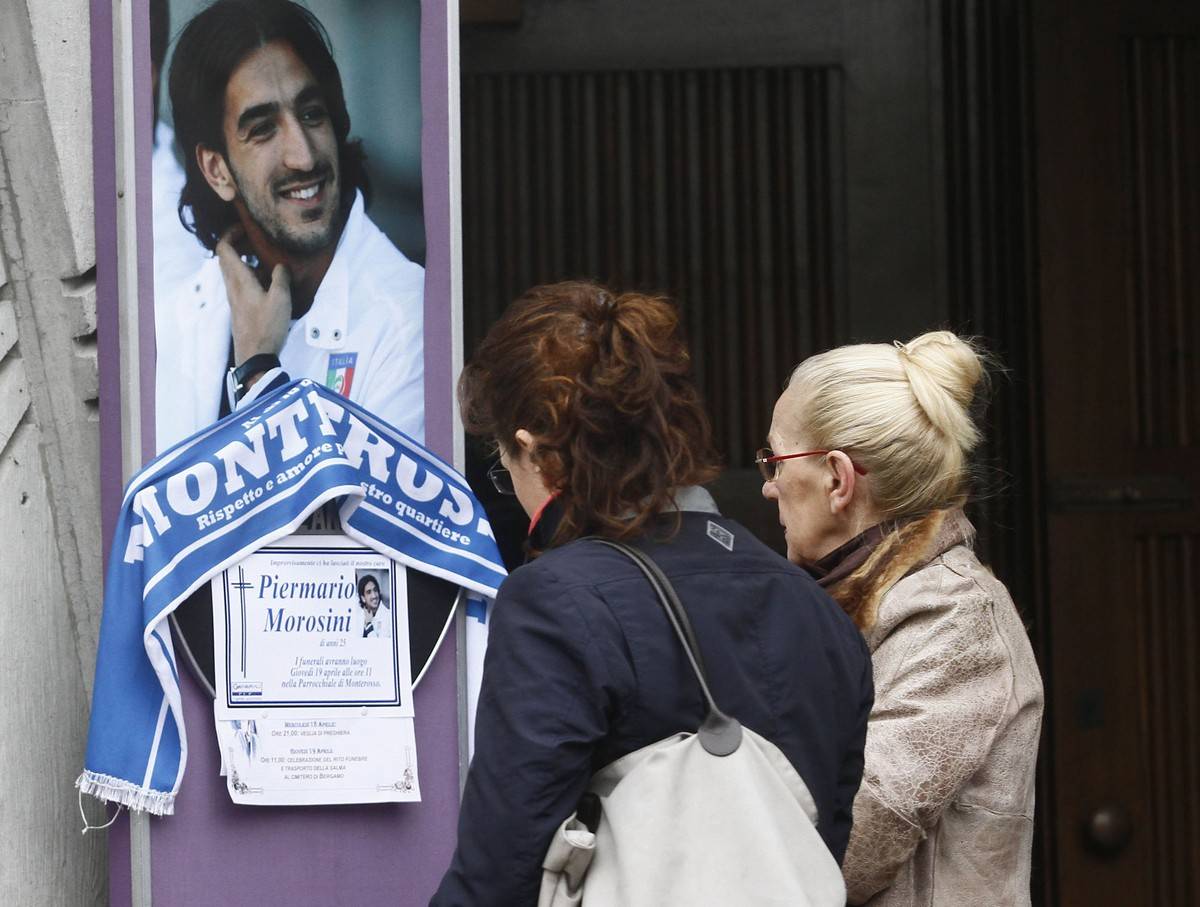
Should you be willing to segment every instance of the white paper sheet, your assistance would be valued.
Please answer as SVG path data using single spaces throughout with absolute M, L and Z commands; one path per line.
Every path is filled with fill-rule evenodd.
M 305 535 L 290 536 L 257 552 L 212 580 L 217 691 L 214 710 L 224 773 L 234 802 L 282 805 L 419 801 L 409 647 L 405 567 L 340 535 Z

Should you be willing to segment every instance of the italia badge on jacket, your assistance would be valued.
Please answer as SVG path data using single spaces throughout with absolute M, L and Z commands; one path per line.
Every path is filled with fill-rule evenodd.
M 357 357 L 357 353 L 346 353 L 330 354 L 329 359 L 326 386 L 335 392 L 345 397 L 349 396 L 351 389 Z

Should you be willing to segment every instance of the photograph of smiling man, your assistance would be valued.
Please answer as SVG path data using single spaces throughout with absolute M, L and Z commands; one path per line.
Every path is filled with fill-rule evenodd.
M 181 18 L 166 75 L 177 156 L 183 169 L 182 187 L 175 200 L 179 222 L 206 254 L 193 275 L 165 287 L 155 280 L 157 445 L 161 451 L 215 421 L 236 405 L 238 395 L 259 376 L 281 367 L 293 378 L 309 377 L 343 394 L 417 440 L 423 440 L 423 269 L 374 220 L 378 205 L 414 205 L 419 223 L 419 191 L 398 189 L 395 177 L 384 181 L 387 198 L 372 198 L 363 141 L 351 132 L 351 94 L 345 87 L 326 25 L 309 9 L 290 0 L 217 0 L 197 11 L 193 3 L 170 3 L 170 16 Z M 357 38 L 351 58 L 361 75 L 361 57 L 371 53 L 356 42 L 373 31 L 372 26 L 386 26 L 395 10 L 355 31 L 355 3 L 317 3 L 330 22 Z M 397 6 L 409 8 L 410 35 L 374 28 L 375 52 L 400 61 L 419 52 L 415 0 Z M 367 87 L 361 101 L 375 118 L 396 108 L 381 107 L 378 87 Z M 417 67 L 391 66 L 373 74 L 373 82 L 385 83 Z M 178 226 L 170 237 L 156 227 L 155 243 L 178 242 Z M 423 254 L 423 236 L 408 238 L 408 251 Z M 394 152 L 380 143 L 384 164 Z M 419 150 L 419 125 L 409 140 Z
M 383 639 L 390 639 L 393 634 L 392 625 L 393 621 L 391 605 L 383 590 L 379 576 L 373 571 L 358 569 L 356 573 L 356 587 L 358 592 L 359 610 L 358 620 L 355 626 L 355 635 L 362 638 Z M 383 581 L 387 582 L 386 572 Z

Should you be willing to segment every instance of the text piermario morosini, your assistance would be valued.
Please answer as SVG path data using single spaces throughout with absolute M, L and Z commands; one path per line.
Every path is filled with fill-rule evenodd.
M 281 581 L 278 575 L 261 574 L 258 583 L 258 597 L 259 601 L 276 600 L 309 600 L 324 602 L 333 599 L 344 599 L 353 603 L 356 596 L 356 585 L 340 575 L 336 581 Z M 267 606 L 263 632 L 351 633 L 353 606 L 346 607 L 344 613 L 335 613 L 332 607 L 326 609 L 326 614 L 288 614 L 284 607 L 274 608 Z

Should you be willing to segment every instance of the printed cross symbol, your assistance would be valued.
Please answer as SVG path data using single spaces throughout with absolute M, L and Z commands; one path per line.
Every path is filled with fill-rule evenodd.
M 253 583 L 245 582 L 244 568 L 239 565 L 238 570 L 239 581 L 230 584 L 232 588 L 237 589 L 240 599 L 242 632 L 241 649 L 241 672 L 244 680 L 246 674 L 246 656 L 247 640 L 246 617 L 246 590 L 254 588 Z

